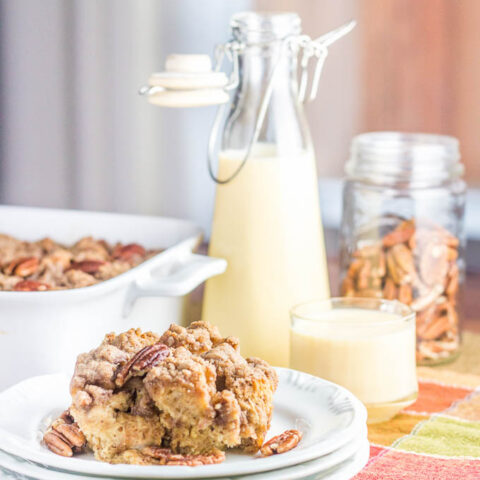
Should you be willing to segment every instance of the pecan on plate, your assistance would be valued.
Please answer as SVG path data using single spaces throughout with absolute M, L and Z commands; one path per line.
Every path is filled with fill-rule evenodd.
M 135 354 L 131 359 L 121 366 L 118 369 L 115 379 L 115 384 L 119 387 L 123 386 L 132 376 L 137 376 L 145 374 L 147 370 L 153 368 L 170 354 L 170 348 L 161 342 L 145 347 Z
M 267 456 L 284 453 L 296 447 L 302 438 L 303 434 L 297 430 L 293 429 L 285 431 L 281 434 L 274 437 L 268 441 L 261 447 L 260 451 L 263 456 Z
M 225 459 L 225 453 L 219 450 L 207 455 L 185 455 L 173 453 L 170 449 L 152 446 L 141 448 L 141 453 L 155 460 L 156 464 L 170 466 L 198 466 L 222 463 Z
M 46 446 L 54 453 L 63 456 L 71 457 L 74 453 L 78 453 L 82 451 L 86 445 L 86 441 L 85 437 L 67 410 L 56 420 L 52 424 L 43 437 L 43 440 Z

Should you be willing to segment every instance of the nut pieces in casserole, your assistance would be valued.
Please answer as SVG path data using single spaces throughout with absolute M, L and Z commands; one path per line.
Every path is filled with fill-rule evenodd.
M 114 463 L 173 465 L 202 465 L 222 462 L 226 449 L 234 448 L 253 453 L 259 451 L 269 428 L 273 409 L 273 397 L 278 381 L 275 370 L 259 358 L 243 358 L 240 354 L 238 342 L 235 338 L 221 336 L 217 328 L 205 322 L 194 322 L 187 329 L 174 324 L 162 335 L 132 329 L 119 335 L 109 334 L 98 348 L 78 356 L 70 387 L 72 403 L 69 409 L 72 420 L 86 438 L 87 445 L 99 460 Z M 68 454 L 68 447 L 59 446 L 50 429 L 45 438 L 46 445 L 57 453 Z M 294 447 L 300 439 L 299 434 L 293 444 L 290 438 L 278 443 L 277 453 Z
M 70 247 L 59 244 L 48 238 L 35 242 L 26 242 L 4 234 L 0 234 L 0 290 L 19 291 L 39 291 L 78 288 L 92 285 L 116 276 L 132 268 L 151 257 L 160 251 L 146 251 L 144 247 L 135 243 L 110 245 L 103 240 L 96 240 L 90 237 L 84 237 Z
M 434 362 L 450 356 L 459 346 L 457 299 L 459 287 L 459 267 L 457 261 L 458 256 L 459 240 L 444 228 L 436 225 L 417 225 L 414 219 L 403 221 L 376 243 L 364 245 L 353 253 L 346 270 L 342 285 L 342 295 L 349 296 L 384 298 L 391 300 L 396 299 L 410 306 L 417 314 L 417 362 Z

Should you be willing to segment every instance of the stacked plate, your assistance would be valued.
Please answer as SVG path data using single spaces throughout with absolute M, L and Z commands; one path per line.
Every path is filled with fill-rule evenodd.
M 97 461 L 89 453 L 67 458 L 55 455 L 42 445 L 41 438 L 50 421 L 62 412 L 70 403 L 68 392 L 69 378 L 62 374 L 34 377 L 20 383 L 0 394 L 0 468 L 5 478 L 52 480 L 118 479 L 122 478 L 177 479 L 207 478 L 213 480 L 242 479 L 259 480 L 332 479 L 338 480 L 351 479 L 366 463 L 370 454 L 366 431 L 366 409 L 351 393 L 339 386 L 310 375 L 292 370 L 278 368 L 279 386 L 275 396 L 274 413 L 268 438 L 295 427 L 303 432 L 303 439 L 296 448 L 283 454 L 264 457 L 228 452 L 226 461 L 222 464 L 193 467 L 112 465 Z

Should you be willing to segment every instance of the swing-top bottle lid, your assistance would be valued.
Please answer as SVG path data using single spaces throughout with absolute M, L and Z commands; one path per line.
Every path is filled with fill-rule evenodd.
M 149 78 L 149 85 L 175 90 L 189 90 L 203 88 L 222 88 L 228 83 L 228 78 L 224 72 L 213 72 L 210 56 L 202 54 L 172 54 L 167 57 L 165 64 L 165 71 L 152 73 Z
M 165 65 L 165 71 L 152 73 L 149 78 L 148 86 L 149 92 L 149 102 L 159 106 L 185 108 L 226 103 L 230 99 L 224 88 L 229 80 L 224 72 L 213 71 L 209 55 L 185 54 L 173 54 L 168 56 Z

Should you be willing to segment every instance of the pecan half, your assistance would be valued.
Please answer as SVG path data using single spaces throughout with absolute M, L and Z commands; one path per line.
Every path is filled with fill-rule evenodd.
M 52 430 L 44 434 L 43 440 L 48 449 L 54 453 L 58 455 L 69 457 L 73 456 L 73 450 L 69 443 L 63 436 Z
M 357 280 L 357 288 L 361 290 L 366 289 L 369 287 L 370 279 L 371 278 L 372 264 L 370 260 L 364 260 L 363 264 L 358 273 Z
M 398 244 L 408 242 L 412 236 L 415 232 L 415 226 L 413 220 L 403 222 L 395 229 L 383 237 L 382 242 L 384 247 L 391 247 Z
M 225 459 L 225 453 L 217 450 L 211 454 L 205 455 L 189 455 L 175 454 L 169 449 L 152 446 L 141 449 L 141 453 L 156 460 L 156 463 L 160 465 L 173 466 L 198 466 L 222 463 Z
M 81 448 L 85 445 L 86 441 L 84 434 L 80 430 L 76 423 L 69 424 L 65 423 L 61 423 L 52 428 L 58 433 L 59 433 L 68 440 L 69 444 L 73 447 L 77 447 Z
M 411 304 L 413 299 L 412 294 L 412 287 L 408 284 L 404 284 L 399 286 L 398 293 L 398 297 L 397 297 L 399 301 L 407 305 Z
M 419 263 L 420 274 L 425 284 L 431 286 L 437 284 L 444 283 L 447 274 L 449 269 L 449 248 L 444 244 L 439 243 L 435 240 L 428 242 L 422 250 Z
M 347 274 L 350 278 L 356 278 L 360 269 L 362 268 L 363 264 L 363 259 L 357 259 L 353 260 L 348 269 Z
M 445 288 L 445 292 L 448 298 L 452 304 L 455 304 L 457 299 L 457 295 L 459 288 L 459 270 L 457 264 L 453 263 L 448 274 L 448 276 Z
M 86 444 L 86 439 L 84 435 L 80 430 L 79 426 L 75 423 L 68 410 L 66 410 L 58 419 L 53 422 L 51 426 L 44 435 L 43 440 L 45 444 L 52 452 L 62 456 L 70 457 L 74 454 L 82 451 Z
M 400 269 L 407 274 L 411 274 L 415 272 L 415 265 L 413 255 L 411 251 L 408 247 L 403 244 L 397 244 L 392 247 L 389 251 L 391 253 L 392 257 L 399 269 Z
M 275 454 L 279 454 L 284 453 L 296 447 L 302 438 L 303 434 L 297 430 L 293 429 L 285 431 L 281 434 L 274 437 L 268 441 L 261 447 L 260 451 L 263 456 L 269 456 Z
M 13 290 L 18 291 L 44 291 L 50 289 L 50 287 L 48 284 L 35 281 L 31 280 L 23 280 L 14 285 Z
M 68 270 L 80 270 L 85 273 L 91 274 L 95 274 L 99 271 L 100 267 L 106 263 L 105 261 L 97 260 L 86 260 L 78 262 L 72 262 Z
M 341 287 L 341 293 L 342 295 L 347 297 L 351 296 L 355 296 L 355 289 L 354 282 L 351 277 L 347 275 L 347 276 L 343 279 Z
M 36 257 L 22 257 L 24 258 L 14 259 L 3 271 L 8 275 L 16 275 L 22 277 L 27 277 L 34 274 L 37 270 L 39 266 L 39 259 Z
M 145 248 L 138 244 L 134 243 L 127 245 L 121 246 L 123 245 L 117 245 L 114 249 L 112 253 L 112 257 L 116 259 L 127 261 L 131 260 L 135 256 L 145 257 L 146 252 Z
M 438 316 L 435 313 L 431 321 L 419 325 L 417 329 L 417 335 L 423 339 L 421 340 L 435 340 L 447 331 L 448 331 L 450 327 L 450 323 L 448 318 L 446 315 Z
M 388 300 L 392 300 L 396 299 L 398 294 L 397 292 L 397 288 L 394 281 L 389 277 L 387 277 L 385 281 L 385 284 L 383 290 L 383 297 Z
M 443 291 L 443 285 L 436 285 L 424 295 L 419 297 L 412 301 L 411 305 L 410 305 L 413 310 L 417 312 L 422 311 L 434 302 L 439 298 Z
M 157 344 L 145 347 L 138 352 L 128 361 L 119 368 L 115 378 L 115 384 L 119 387 L 123 386 L 133 375 L 141 375 L 158 364 L 170 354 L 170 348 L 162 343 L 155 343 Z

